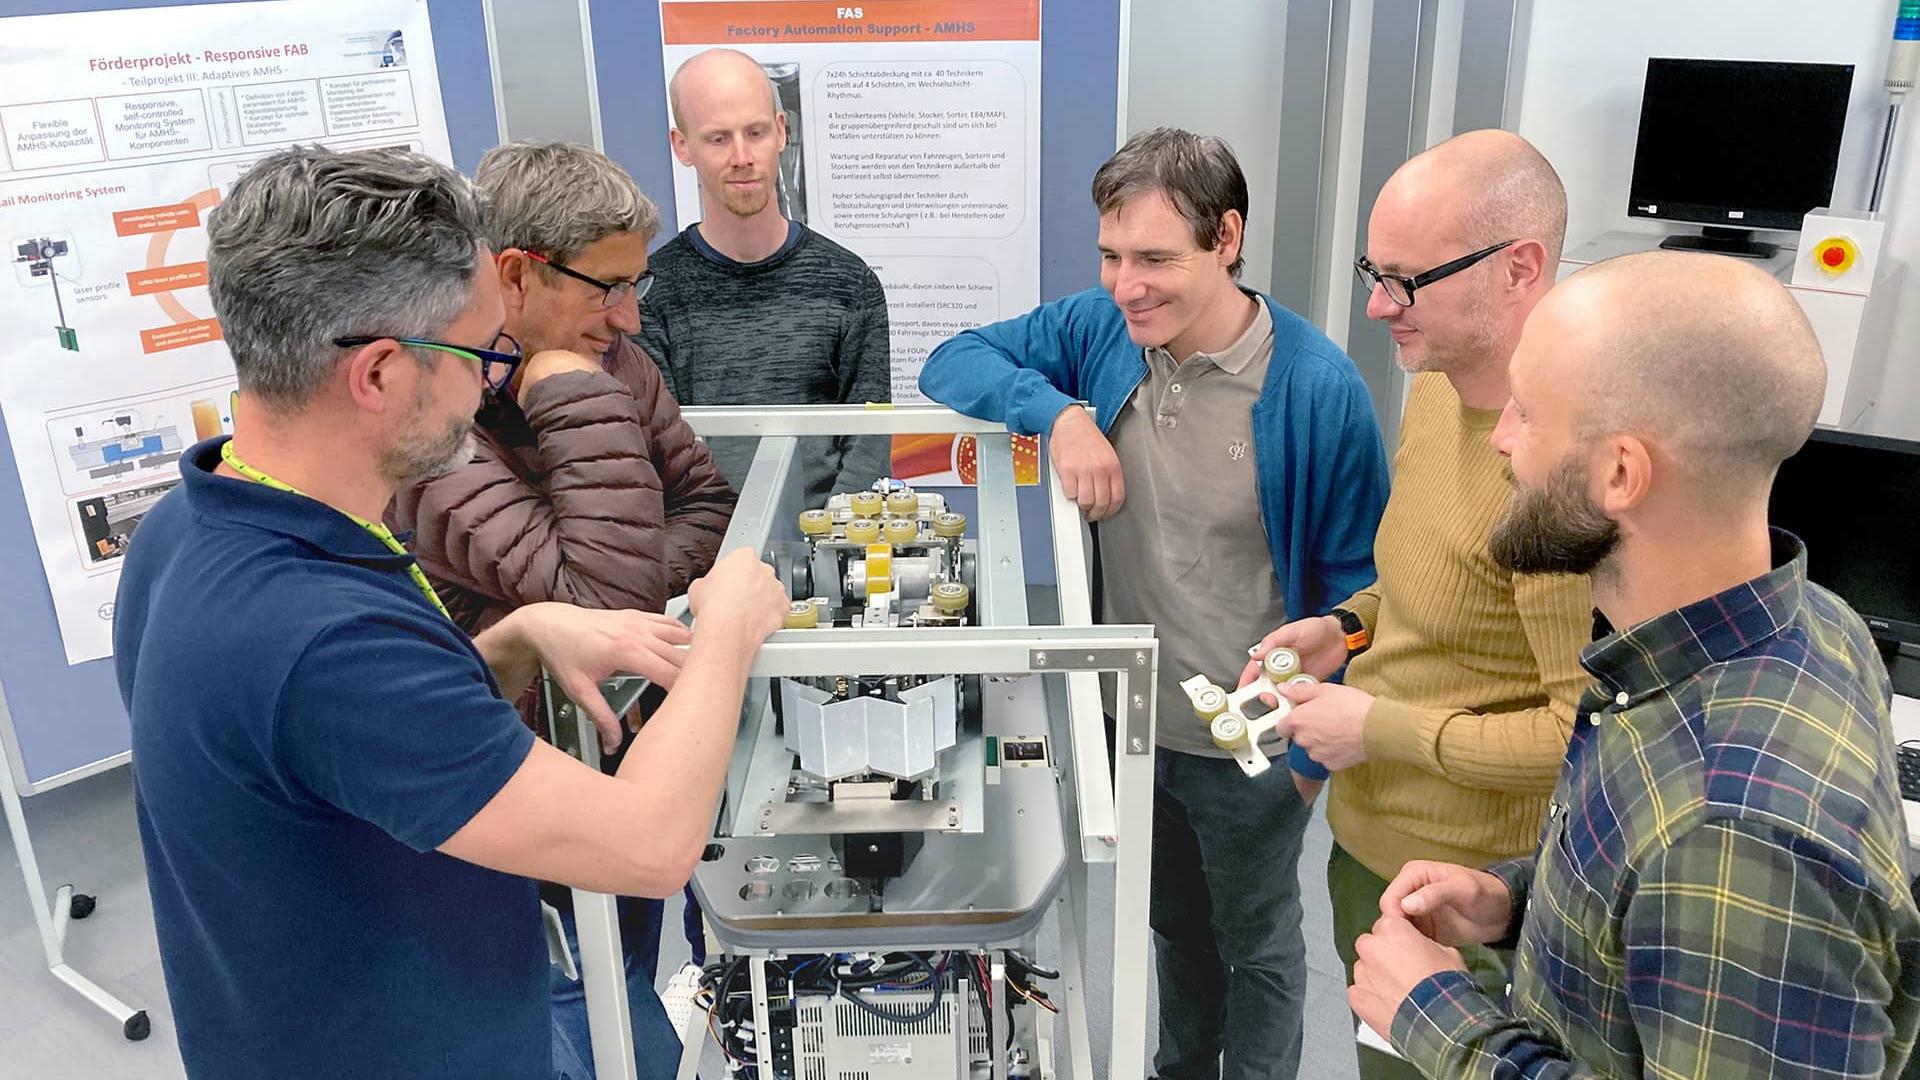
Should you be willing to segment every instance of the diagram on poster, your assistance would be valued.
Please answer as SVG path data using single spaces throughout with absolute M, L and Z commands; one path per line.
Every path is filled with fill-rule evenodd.
M 1040 0 L 877 0 L 848 4 L 761 0 L 660 0 L 665 74 L 669 80 L 685 61 L 710 47 L 729 46 L 757 59 L 768 74 L 788 130 L 777 185 L 782 212 L 862 256 L 881 279 L 888 301 L 894 402 L 924 402 L 917 383 L 928 351 L 954 333 L 1026 311 L 1039 303 Z M 972 483 L 971 441 L 942 436 L 895 439 L 894 472 L 925 484 Z M 681 229 L 700 220 L 703 210 L 694 171 L 675 162 L 675 197 Z M 1037 446 L 1027 439 L 1016 450 L 1026 483 L 1037 477 Z
M 0 70 L 0 243 L 12 272 L 0 275 L 0 324 L 9 328 L 8 349 L 0 361 L 0 403 L 70 663 L 108 656 L 119 564 L 141 518 L 179 480 L 178 459 L 194 442 L 231 430 L 233 372 L 208 292 L 205 222 L 253 161 L 295 143 L 347 148 L 398 146 L 451 160 L 425 0 L 337 0 L 326 5 L 247 3 L 0 18 L 7 63 Z

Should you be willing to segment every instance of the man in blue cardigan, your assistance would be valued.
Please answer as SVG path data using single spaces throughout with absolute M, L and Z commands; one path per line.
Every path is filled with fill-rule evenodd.
M 1134 136 L 1095 174 L 1092 197 L 1100 214 L 1101 287 L 1041 307 L 1021 317 L 960 334 L 930 354 L 920 388 L 933 399 L 1025 434 L 1045 432 L 1064 491 L 1096 523 L 1104 622 L 1155 623 L 1161 646 L 1151 904 L 1162 1011 L 1155 1071 L 1159 1080 L 1292 1078 L 1299 1062 L 1306 968 L 1296 867 L 1312 789 L 1289 774 L 1320 780 L 1326 772 L 1296 751 L 1285 768 L 1249 780 L 1211 740 L 1177 683 L 1198 671 L 1234 686 L 1249 651 L 1280 615 L 1319 614 L 1375 577 L 1370 549 L 1387 496 L 1387 462 L 1370 398 L 1350 358 L 1304 319 L 1237 283 L 1248 203 L 1245 177 L 1223 140 L 1163 128 Z

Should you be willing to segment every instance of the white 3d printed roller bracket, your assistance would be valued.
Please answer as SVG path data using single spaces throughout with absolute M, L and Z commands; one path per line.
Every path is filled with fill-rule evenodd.
M 1264 743 L 1277 739 L 1276 726 L 1291 712 L 1291 704 L 1277 692 L 1280 685 L 1318 682 L 1313 676 L 1302 671 L 1300 658 L 1294 650 L 1283 647 L 1274 649 L 1261 661 L 1259 677 L 1233 692 L 1225 690 L 1200 673 L 1179 683 L 1190 699 L 1196 716 L 1207 724 L 1214 744 L 1229 752 L 1249 777 L 1261 775 L 1271 767 Z M 1249 718 L 1244 711 L 1245 705 L 1264 694 L 1273 696 L 1278 705 L 1257 717 Z M 1276 749 L 1285 750 L 1285 740 L 1281 738 Z

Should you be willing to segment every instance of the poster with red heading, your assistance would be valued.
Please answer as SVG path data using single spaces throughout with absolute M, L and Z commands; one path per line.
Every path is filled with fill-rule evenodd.
M 660 0 L 665 77 L 710 47 L 735 48 L 758 60 L 771 80 L 789 131 L 776 185 L 783 213 L 862 256 L 881 280 L 888 299 L 894 402 L 922 402 L 917 380 L 929 350 L 956 333 L 1028 311 L 1039 303 L 1040 0 L 863 0 L 853 3 L 819 3 L 808 0 Z M 900 436 L 893 448 L 894 475 L 924 486 L 974 483 L 976 454 L 971 436 Z M 695 173 L 675 162 L 675 193 L 681 229 L 698 221 L 702 211 Z M 1016 440 L 1016 477 L 1023 483 L 1038 482 L 1037 439 Z

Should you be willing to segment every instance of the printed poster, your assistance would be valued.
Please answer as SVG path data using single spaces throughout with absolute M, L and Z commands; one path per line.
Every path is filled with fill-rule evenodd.
M 957 332 L 1026 312 L 1039 304 L 1040 37 L 1040 0 L 866 0 L 851 4 L 791 0 L 661 0 L 665 78 L 701 51 L 722 45 L 758 59 L 773 84 L 789 131 L 777 185 L 782 212 L 864 257 L 887 290 L 894 402 L 924 402 L 916 384 L 928 351 Z M 894 447 L 894 474 L 924 485 L 974 483 L 976 456 L 972 436 L 897 436 Z M 696 175 L 675 161 L 675 197 L 681 230 L 702 215 Z M 1016 474 L 1022 483 L 1038 482 L 1037 440 L 1021 439 L 1015 443 Z
M 209 302 L 204 221 L 251 162 L 287 145 L 319 143 L 340 148 L 401 146 L 451 161 L 425 0 L 336 0 L 327 4 L 264 2 L 0 18 L 0 261 L 0 325 L 8 328 L 0 358 L 0 402 L 70 664 L 108 656 L 121 557 L 144 514 L 179 482 L 178 459 L 196 441 L 231 430 L 232 365 Z

